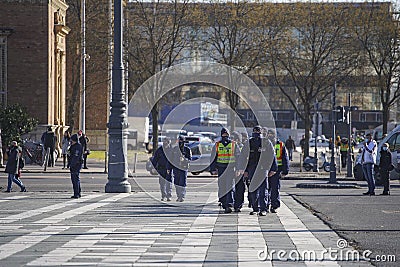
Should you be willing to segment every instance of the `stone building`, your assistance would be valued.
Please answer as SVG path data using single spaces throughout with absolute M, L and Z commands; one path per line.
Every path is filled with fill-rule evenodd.
M 18 103 L 27 108 L 30 115 L 39 120 L 39 127 L 30 135 L 32 139 L 40 140 L 40 136 L 47 126 L 52 126 L 59 138 L 68 127 L 66 123 L 66 39 L 70 30 L 66 25 L 66 12 L 68 6 L 65 0 L 0 0 L 0 105 L 4 106 Z

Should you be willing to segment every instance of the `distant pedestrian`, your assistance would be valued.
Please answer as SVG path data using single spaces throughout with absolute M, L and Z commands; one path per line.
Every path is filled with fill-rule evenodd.
M 90 149 L 88 148 L 88 144 L 90 141 L 90 140 L 85 134 L 82 130 L 79 130 L 78 133 L 78 139 L 80 144 L 81 144 L 83 151 L 83 169 L 88 169 L 87 164 L 87 158 L 90 153 Z
M 4 168 L 3 161 L 4 157 L 3 156 L 3 150 L 2 141 L 2 137 L 1 128 L 0 130 L 0 168 Z
M 41 141 L 44 146 L 45 152 L 46 154 L 48 150 L 49 151 L 48 158 L 48 167 L 53 167 L 55 163 L 54 158 L 55 146 L 57 139 L 54 132 L 53 133 L 52 127 L 48 127 L 47 131 L 42 134 Z
M 178 136 L 178 146 L 174 147 L 172 154 L 172 159 L 173 169 L 172 167 L 173 176 L 177 197 L 177 202 L 183 202 L 185 198 L 186 194 L 187 177 L 189 165 L 189 163 L 192 159 L 192 155 L 191 151 L 189 147 L 185 145 L 185 140 L 183 136 Z
M 12 182 L 16 183 L 20 188 L 21 193 L 22 192 L 26 192 L 26 188 L 20 179 L 20 172 L 22 161 L 21 154 L 22 156 L 22 150 L 18 145 L 16 141 L 12 141 L 11 145 L 8 151 L 7 152 L 8 156 L 8 160 L 6 166 L 5 172 L 8 173 L 8 182 L 7 189 L 5 192 L 9 193 L 12 189 Z
M 375 195 L 375 187 L 374 170 L 374 166 L 376 163 L 377 148 L 377 144 L 375 140 L 373 140 L 372 136 L 370 133 L 366 135 L 367 138 L 362 149 L 362 153 L 361 160 L 363 172 L 365 178 L 368 184 L 368 191 L 362 194 L 365 195 Z
M 306 144 L 305 135 L 303 135 L 300 141 L 300 142 L 301 151 L 303 155 L 304 157 L 305 148 Z
M 338 145 L 340 148 L 340 152 L 341 158 L 342 168 L 346 168 L 347 162 L 348 153 L 349 149 L 349 143 L 348 139 L 344 137 L 339 141 Z
M 80 198 L 81 194 L 80 177 L 79 177 L 83 159 L 82 160 L 83 152 L 82 147 L 78 141 L 78 137 L 77 134 L 75 134 L 71 136 L 71 145 L 69 149 L 69 158 L 68 162 L 71 176 L 71 180 L 73 188 L 74 194 L 70 197 L 73 198 Z
M 394 168 L 393 164 L 392 163 L 392 159 L 391 152 L 389 148 L 389 144 L 385 142 L 382 146 L 380 153 L 380 157 L 379 170 L 382 182 L 384 187 L 383 192 L 381 195 L 390 195 L 390 181 L 389 174 Z
M 63 169 L 66 169 L 68 157 L 67 158 L 68 150 L 69 148 L 71 143 L 70 138 L 70 133 L 67 131 L 65 131 L 64 134 L 62 141 L 62 151 L 63 165 Z
M 153 165 L 157 171 L 159 175 L 159 182 L 161 194 L 161 201 L 171 201 L 172 193 L 172 164 L 169 162 L 172 156 L 172 152 L 171 141 L 168 137 L 165 137 L 163 141 L 163 145 L 156 150 L 154 155 L 151 160 Z
M 293 152 L 296 148 L 295 142 L 294 141 L 291 136 L 289 136 L 285 143 L 285 146 L 287 150 L 290 162 L 291 161 L 293 161 Z

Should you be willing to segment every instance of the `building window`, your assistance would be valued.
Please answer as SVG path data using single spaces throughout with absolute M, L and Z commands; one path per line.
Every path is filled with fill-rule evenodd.
M 3 36 L 0 35 L 0 107 L 5 107 L 7 103 L 7 41 L 7 37 Z

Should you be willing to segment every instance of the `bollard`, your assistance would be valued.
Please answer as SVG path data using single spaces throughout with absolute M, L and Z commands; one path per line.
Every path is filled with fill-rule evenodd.
M 341 167 L 342 169 L 341 165 L 342 167 L 341 157 L 339 154 L 338 159 L 339 163 L 338 164 L 338 173 L 341 174 Z
M 107 169 L 108 157 L 108 153 L 109 152 L 105 151 L 105 160 L 104 173 L 107 174 Z
M 137 154 L 135 151 L 134 155 L 133 170 L 133 171 L 131 172 L 136 173 L 136 169 L 137 159 Z

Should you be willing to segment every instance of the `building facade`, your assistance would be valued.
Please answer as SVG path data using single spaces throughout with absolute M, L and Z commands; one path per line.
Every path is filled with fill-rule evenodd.
M 0 0 L 0 105 L 5 106 L 18 103 L 27 108 L 30 115 L 39 120 L 39 125 L 36 131 L 31 134 L 31 139 L 40 140 L 40 136 L 47 126 L 52 126 L 59 138 L 68 127 L 66 123 L 66 39 L 70 30 L 66 25 L 66 11 L 69 5 L 63 0 L 22 0 L 18 1 L 6 0 Z

